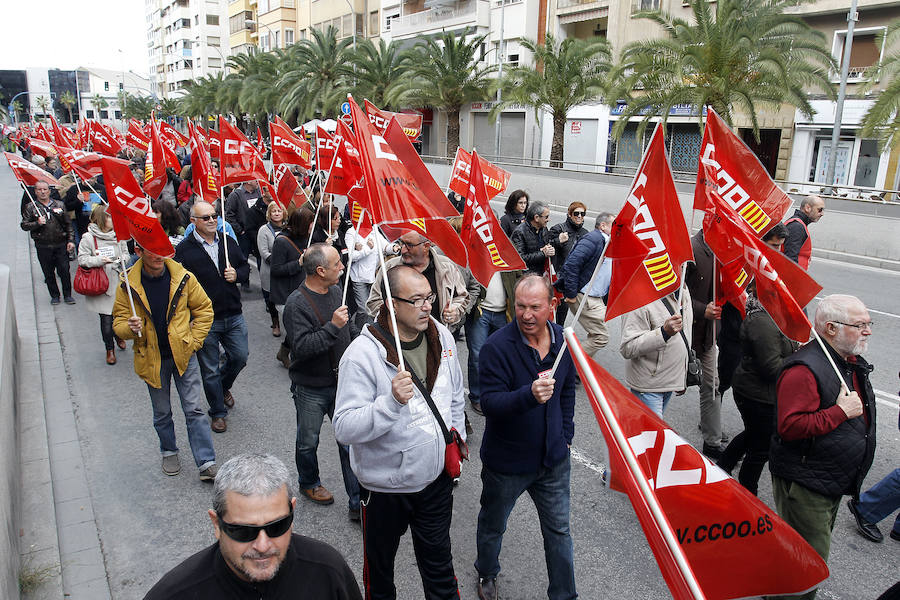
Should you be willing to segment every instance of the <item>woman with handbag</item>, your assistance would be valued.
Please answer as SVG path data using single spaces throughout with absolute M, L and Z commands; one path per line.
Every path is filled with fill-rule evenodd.
M 110 365 L 116 364 L 115 343 L 121 349 L 125 350 L 125 341 L 114 337 L 112 325 L 112 311 L 118 282 L 122 271 L 120 257 L 129 255 L 125 242 L 118 242 L 112 224 L 112 220 L 103 204 L 99 204 L 92 210 L 87 230 L 81 238 L 77 256 L 78 264 L 74 285 L 75 291 L 85 296 L 86 305 L 99 314 L 101 335 L 106 348 L 106 362 Z

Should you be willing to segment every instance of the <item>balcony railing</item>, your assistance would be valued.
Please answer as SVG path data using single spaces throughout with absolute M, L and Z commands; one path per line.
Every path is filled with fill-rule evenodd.
M 440 6 L 419 12 L 401 16 L 390 19 L 390 30 L 394 36 L 420 32 L 425 30 L 458 26 L 478 21 L 478 0 L 470 0 L 470 1 L 449 6 Z
M 609 0 L 558 0 L 557 9 L 562 12 L 565 9 L 585 10 L 594 8 L 598 8 L 609 5 Z M 564 12 L 569 12 L 568 10 Z

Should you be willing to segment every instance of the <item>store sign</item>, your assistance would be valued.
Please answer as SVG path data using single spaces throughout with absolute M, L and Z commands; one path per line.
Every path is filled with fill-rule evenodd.
M 581 134 L 582 130 L 582 121 L 570 121 L 570 133 L 573 135 L 577 135 Z

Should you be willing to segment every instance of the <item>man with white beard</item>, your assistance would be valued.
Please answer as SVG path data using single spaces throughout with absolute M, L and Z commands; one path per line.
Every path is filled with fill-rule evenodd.
M 873 367 L 862 358 L 873 328 L 868 311 L 858 298 L 848 295 L 829 295 L 817 305 L 814 326 L 841 374 L 839 378 L 820 345 L 813 340 L 783 362 L 778 380 L 776 407 L 777 430 L 772 441 L 769 464 L 773 482 L 773 493 L 778 513 L 827 561 L 835 519 L 843 494 L 858 499 L 862 483 L 872 463 L 875 450 L 875 395 L 869 380 Z M 814 598 L 816 591 L 812 590 L 800 598 Z

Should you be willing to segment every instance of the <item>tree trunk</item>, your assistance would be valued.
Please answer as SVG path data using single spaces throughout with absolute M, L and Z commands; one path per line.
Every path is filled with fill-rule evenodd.
M 564 148 L 564 134 L 566 122 L 566 113 L 553 113 L 553 134 L 550 158 L 550 168 L 562 168 L 563 164 Z
M 460 119 L 459 121 L 460 112 L 459 108 L 448 110 L 447 139 L 447 151 L 446 156 L 450 157 L 454 157 L 459 146 L 460 132 Z
M 67 110 L 69 117 L 69 122 L 71 123 L 73 122 L 72 117 L 72 108 L 67 106 Z

